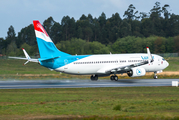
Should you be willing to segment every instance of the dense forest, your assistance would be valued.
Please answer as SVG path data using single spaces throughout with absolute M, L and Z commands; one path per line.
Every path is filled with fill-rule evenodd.
M 61 21 L 61 23 L 54 21 L 52 17 L 50 17 L 43 22 L 43 25 L 49 35 L 58 48 L 62 51 L 72 54 L 101 54 L 105 53 L 109 54 L 110 52 L 115 53 L 140 53 L 146 52 L 146 46 L 150 47 L 151 53 L 172 53 L 179 52 L 179 16 L 169 12 L 170 6 L 167 4 L 161 7 L 160 2 L 156 2 L 153 7 L 148 13 L 142 12 L 137 11 L 134 5 L 131 3 L 126 11 L 124 11 L 123 20 L 118 13 L 113 14 L 111 18 L 107 18 L 104 12 L 97 18 L 93 18 L 92 14 L 88 14 L 88 16 L 83 15 L 77 20 L 68 16 L 64 16 Z M 16 36 L 13 26 L 9 27 L 6 38 L 0 38 L 0 54 L 11 56 L 22 56 L 23 54 L 21 48 L 25 48 L 28 53 L 33 56 L 38 55 L 38 51 L 34 29 L 31 23 L 28 27 L 22 28 L 20 32 Z

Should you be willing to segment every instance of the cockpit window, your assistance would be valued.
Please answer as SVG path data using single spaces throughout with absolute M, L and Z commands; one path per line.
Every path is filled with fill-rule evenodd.
M 164 60 L 166 59 L 162 58 L 163 61 L 166 61 Z

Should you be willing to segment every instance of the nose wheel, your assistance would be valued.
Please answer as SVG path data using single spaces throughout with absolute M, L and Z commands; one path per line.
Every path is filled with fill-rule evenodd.
M 156 74 L 156 72 L 154 72 L 154 79 L 157 79 L 158 77 Z
M 118 81 L 118 76 L 114 75 L 115 76 L 111 76 L 110 78 L 113 82 L 113 80 Z

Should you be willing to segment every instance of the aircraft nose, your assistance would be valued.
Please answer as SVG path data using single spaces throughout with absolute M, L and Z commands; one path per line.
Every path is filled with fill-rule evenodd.
M 170 66 L 169 65 L 169 64 L 166 60 L 166 67 Z

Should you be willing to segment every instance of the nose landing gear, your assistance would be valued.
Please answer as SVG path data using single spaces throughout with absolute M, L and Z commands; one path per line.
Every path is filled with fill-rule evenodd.
M 154 72 L 154 79 L 157 79 L 158 77 L 156 74 L 156 72 Z

